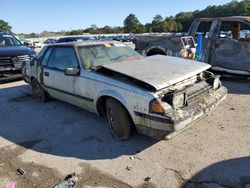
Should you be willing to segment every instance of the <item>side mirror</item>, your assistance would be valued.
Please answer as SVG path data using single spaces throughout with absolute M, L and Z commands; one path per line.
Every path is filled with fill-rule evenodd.
M 68 76 L 78 76 L 80 73 L 80 69 L 76 68 L 66 68 L 64 72 L 65 75 Z
M 27 42 L 23 42 L 23 45 L 27 47 L 29 46 L 29 43 Z

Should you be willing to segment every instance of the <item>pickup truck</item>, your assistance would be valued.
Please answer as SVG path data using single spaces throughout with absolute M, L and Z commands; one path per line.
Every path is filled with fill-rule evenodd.
M 172 56 L 180 56 L 180 51 L 182 50 L 181 39 L 182 36 L 191 36 L 197 39 L 198 33 L 202 33 L 203 37 L 202 54 L 201 61 L 208 63 L 212 66 L 212 70 L 219 71 L 230 76 L 239 76 L 250 79 L 250 17 L 234 16 L 235 17 L 213 18 L 201 18 L 194 21 L 187 34 L 155 34 L 137 35 L 135 42 L 135 50 L 145 56 L 149 56 L 158 54 Z

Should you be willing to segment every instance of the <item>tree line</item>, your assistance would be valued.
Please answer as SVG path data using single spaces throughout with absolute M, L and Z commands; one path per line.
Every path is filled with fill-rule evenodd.
M 112 27 L 107 25 L 103 27 L 98 27 L 94 24 L 90 27 L 86 29 L 80 29 L 68 31 L 56 32 L 65 35 L 80 35 L 84 33 L 97 34 L 125 33 L 148 33 L 155 32 L 159 33 L 166 32 L 187 32 L 193 20 L 197 18 L 212 17 L 242 16 L 250 16 L 250 0 L 243 0 L 239 2 L 234 0 L 229 3 L 223 5 L 215 6 L 209 6 L 203 10 L 196 10 L 192 12 L 181 12 L 173 16 L 163 18 L 162 15 L 157 14 L 150 23 L 142 24 L 137 17 L 133 14 L 129 14 L 125 19 L 122 27 L 116 26 L 118 27 Z M 10 32 L 12 28 L 6 21 L 0 20 L 0 31 L 5 31 Z M 27 35 L 28 38 L 39 37 L 39 34 L 32 33 Z
M 134 14 L 130 14 L 124 21 L 124 32 L 140 33 L 143 32 L 187 32 L 190 26 L 194 19 L 208 17 L 213 18 L 218 17 L 241 16 L 250 16 L 250 0 L 244 0 L 239 2 L 235 0 L 230 1 L 232 2 L 223 5 L 215 6 L 209 6 L 203 10 L 196 10 L 192 12 L 180 12 L 174 16 L 166 17 L 165 19 L 160 15 L 156 15 L 153 19 L 151 23 L 147 23 L 144 25 L 142 25 Z

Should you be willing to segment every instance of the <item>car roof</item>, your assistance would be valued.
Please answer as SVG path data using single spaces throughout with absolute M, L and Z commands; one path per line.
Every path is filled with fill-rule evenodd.
M 109 44 L 123 44 L 123 43 L 116 41 L 104 40 L 106 41 L 91 40 L 87 40 L 85 41 L 79 41 L 65 42 L 52 44 L 46 45 L 49 46 L 73 46 L 77 47 L 84 46 L 99 45 L 103 45 L 108 43 Z
M 66 39 L 83 39 L 90 38 L 90 36 L 70 36 L 66 37 L 62 37 L 57 40 Z
M 246 16 L 232 16 L 230 17 L 225 17 L 211 18 L 198 18 L 197 21 L 211 21 L 215 20 L 226 21 L 234 21 L 241 20 L 250 21 L 250 17 Z

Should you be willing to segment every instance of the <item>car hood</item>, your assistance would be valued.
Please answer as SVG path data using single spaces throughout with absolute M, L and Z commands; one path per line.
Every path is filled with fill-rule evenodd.
M 125 61 L 108 64 L 102 65 L 107 69 L 114 71 L 127 76 L 131 77 L 148 84 L 158 90 L 162 89 L 177 83 L 193 76 L 210 68 L 211 66 L 205 63 L 174 57 L 160 55 L 152 56 L 140 59 L 129 61 Z
M 35 51 L 25 46 L 9 46 L 7 47 L 0 47 L 0 57 L 18 56 L 23 55 L 34 55 L 35 53 Z

